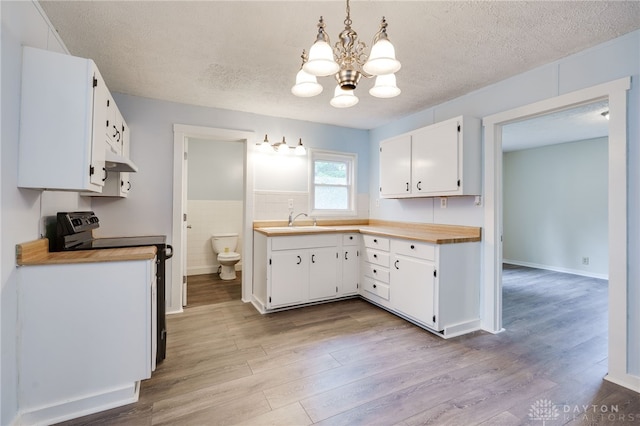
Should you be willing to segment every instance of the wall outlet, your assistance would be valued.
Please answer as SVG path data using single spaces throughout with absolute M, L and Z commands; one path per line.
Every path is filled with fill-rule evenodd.
M 380 199 L 378 198 L 376 198 L 375 201 L 375 206 L 378 207 L 379 207 L 380 203 Z
M 288 207 L 289 209 L 293 209 L 293 199 L 288 199 Z
M 447 208 L 447 198 L 445 197 L 441 197 L 440 200 L 440 208 L 444 209 Z
M 582 257 L 582 265 L 589 265 L 589 257 Z

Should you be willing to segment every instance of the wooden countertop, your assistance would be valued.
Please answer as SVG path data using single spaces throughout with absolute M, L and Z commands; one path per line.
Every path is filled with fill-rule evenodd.
M 156 254 L 156 247 L 152 246 L 108 249 L 68 251 L 64 252 L 49 252 L 49 243 L 47 238 L 41 239 L 16 245 L 16 261 L 18 266 L 35 265 L 68 264 L 85 263 L 141 260 L 150 260 L 154 258 Z
M 303 222 L 293 227 L 288 227 L 286 222 L 279 221 L 265 222 L 254 222 L 254 230 L 270 237 L 279 236 L 308 235 L 323 233 L 335 233 L 356 232 L 364 234 L 383 236 L 393 238 L 400 238 L 436 244 L 443 244 L 481 241 L 481 227 L 450 225 L 409 223 L 372 220 L 360 221 L 352 223 L 343 223 L 349 221 L 338 221 L 334 223 L 328 221 L 320 223 L 316 226 Z

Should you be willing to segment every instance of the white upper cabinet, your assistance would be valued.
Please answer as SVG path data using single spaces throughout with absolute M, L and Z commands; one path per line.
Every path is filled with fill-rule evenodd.
M 411 135 L 406 134 L 380 143 L 380 192 L 383 197 L 390 198 L 404 197 L 410 195 L 411 187 L 411 144 L 412 140 Z
M 18 187 L 29 188 L 101 193 L 116 158 L 119 163 L 123 158 L 122 131 L 113 146 L 108 137 L 107 121 L 115 130 L 126 127 L 96 66 L 92 60 L 24 46 L 23 53 L 22 90 L 19 146 Z M 137 167 L 130 163 L 134 171 Z
M 380 189 L 382 198 L 432 197 L 437 196 L 481 195 L 481 125 L 479 119 L 468 117 L 458 117 L 380 142 Z

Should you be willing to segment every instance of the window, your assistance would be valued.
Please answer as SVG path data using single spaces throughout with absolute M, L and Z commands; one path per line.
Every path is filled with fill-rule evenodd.
M 356 154 L 339 153 L 313 150 L 310 157 L 311 161 L 310 172 L 310 189 L 311 215 L 319 216 L 326 215 L 356 215 L 355 196 L 356 192 L 355 181 Z

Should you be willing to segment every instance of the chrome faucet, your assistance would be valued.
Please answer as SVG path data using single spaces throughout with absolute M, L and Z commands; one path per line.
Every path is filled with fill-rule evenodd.
M 288 225 L 290 227 L 294 226 L 294 223 L 297 218 L 302 215 L 303 215 L 306 217 L 308 217 L 309 216 L 305 213 L 300 213 L 294 217 L 293 216 L 293 211 L 289 212 Z

